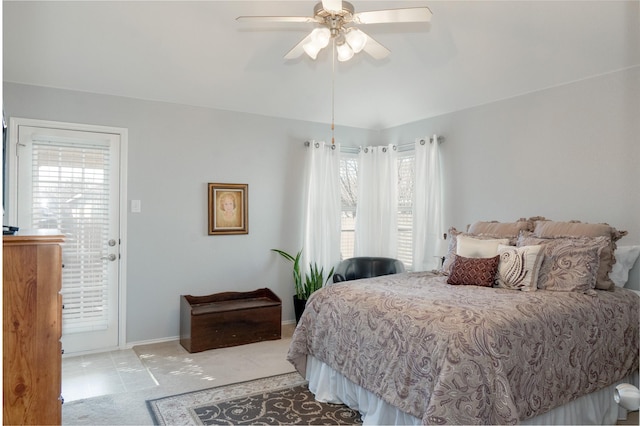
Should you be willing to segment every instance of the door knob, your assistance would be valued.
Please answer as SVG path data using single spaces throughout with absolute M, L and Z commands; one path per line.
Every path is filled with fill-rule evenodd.
M 105 260 L 114 261 L 116 260 L 117 256 L 114 254 L 109 254 L 109 255 L 101 257 L 101 259 Z

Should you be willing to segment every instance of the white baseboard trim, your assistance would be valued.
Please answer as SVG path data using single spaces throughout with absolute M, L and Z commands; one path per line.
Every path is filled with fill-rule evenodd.
M 179 340 L 181 338 L 178 336 L 172 336 L 170 337 L 162 338 L 146 340 L 131 342 L 127 342 L 125 348 L 126 349 L 130 349 L 134 347 L 134 346 L 154 344 L 175 341 Z
M 172 336 L 170 337 L 154 339 L 139 341 L 131 342 L 127 342 L 124 349 L 130 349 L 135 346 L 153 344 L 169 342 L 179 340 L 181 336 Z M 282 321 L 282 325 L 288 325 L 295 324 L 295 320 L 286 320 Z

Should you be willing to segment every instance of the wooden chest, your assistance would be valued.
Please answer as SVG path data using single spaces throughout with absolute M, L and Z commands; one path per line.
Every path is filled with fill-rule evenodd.
M 234 346 L 268 340 L 276 340 L 281 338 L 281 301 L 270 289 L 264 288 L 249 292 L 226 292 L 203 296 L 182 295 L 180 305 L 180 343 L 190 353 L 219 348 Z

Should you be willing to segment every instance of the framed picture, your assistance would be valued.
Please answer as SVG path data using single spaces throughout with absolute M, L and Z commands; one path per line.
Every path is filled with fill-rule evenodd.
M 208 183 L 208 235 L 214 235 L 243 234 L 248 234 L 248 184 Z

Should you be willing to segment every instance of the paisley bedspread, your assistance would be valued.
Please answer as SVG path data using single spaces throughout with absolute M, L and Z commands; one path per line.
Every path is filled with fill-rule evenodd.
M 307 355 L 312 355 L 349 379 L 399 409 L 421 419 L 426 424 L 514 424 L 547 411 L 620 380 L 638 369 L 640 297 L 629 290 L 597 291 L 595 296 L 574 292 L 543 291 L 525 292 L 488 287 L 447 285 L 445 277 L 424 272 L 399 274 L 329 285 L 313 294 L 295 331 L 287 358 L 304 376 Z

